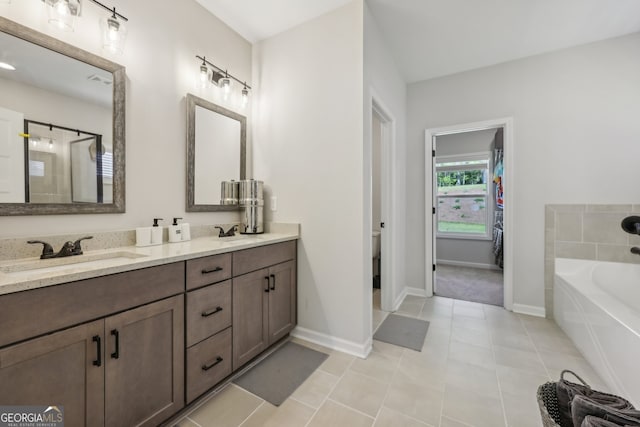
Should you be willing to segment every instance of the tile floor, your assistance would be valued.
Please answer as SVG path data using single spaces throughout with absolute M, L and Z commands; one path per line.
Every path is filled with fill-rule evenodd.
M 281 407 L 276 407 L 232 384 L 202 403 L 177 424 L 181 427 L 247 427 L 260 426 L 357 427 L 361 426 L 390 427 L 469 427 L 518 427 L 541 426 L 535 395 L 537 386 L 551 379 L 557 380 L 562 369 L 573 369 L 594 387 L 607 390 L 597 375 L 561 330 L 550 320 L 514 314 L 499 307 L 438 297 L 426 298 L 407 296 L 397 313 L 429 320 L 430 326 L 422 353 L 380 342 L 374 341 L 372 354 L 365 360 L 294 339 L 298 343 L 326 352 L 331 356 Z M 388 313 L 380 311 L 379 290 L 374 295 L 374 330 Z

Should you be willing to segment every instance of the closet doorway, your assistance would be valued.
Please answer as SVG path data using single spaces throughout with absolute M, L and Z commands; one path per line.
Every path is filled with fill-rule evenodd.
M 428 209 L 432 213 L 430 221 L 426 221 L 427 231 L 427 259 L 432 271 L 427 271 L 427 293 L 456 299 L 495 305 L 510 308 L 512 304 L 511 258 L 509 250 L 511 242 L 507 223 L 510 216 L 505 185 L 510 175 L 508 158 L 510 141 L 510 120 L 500 120 L 431 130 L 427 131 L 427 155 L 425 170 L 429 170 L 426 181 L 426 198 Z

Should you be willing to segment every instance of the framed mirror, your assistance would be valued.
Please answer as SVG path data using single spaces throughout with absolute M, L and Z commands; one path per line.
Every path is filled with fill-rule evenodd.
M 0 215 L 22 215 L 120 213 L 125 211 L 125 70 L 122 66 L 1 17 L 0 18 L 0 91 L 3 95 L 0 99 Z
M 238 181 L 246 178 L 246 117 L 196 96 L 187 94 L 187 193 L 186 212 L 234 211 L 240 208 L 236 205 L 220 205 L 221 195 L 221 182 L 234 180 Z

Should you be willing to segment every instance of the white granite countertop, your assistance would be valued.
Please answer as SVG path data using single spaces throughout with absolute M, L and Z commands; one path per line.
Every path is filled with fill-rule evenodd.
M 117 273 L 197 258 L 298 239 L 300 233 L 296 230 L 252 235 L 239 235 L 227 238 L 203 237 L 180 243 L 165 243 L 161 245 L 144 247 L 131 246 L 101 250 L 85 251 L 83 255 L 42 260 L 37 257 L 0 262 L 0 295 Z

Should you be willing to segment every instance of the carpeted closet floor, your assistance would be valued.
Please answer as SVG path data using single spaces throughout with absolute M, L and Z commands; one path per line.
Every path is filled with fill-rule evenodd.
M 503 306 L 503 274 L 502 270 L 491 270 L 438 264 L 436 269 L 435 282 L 435 295 L 462 300 L 482 303 Z

